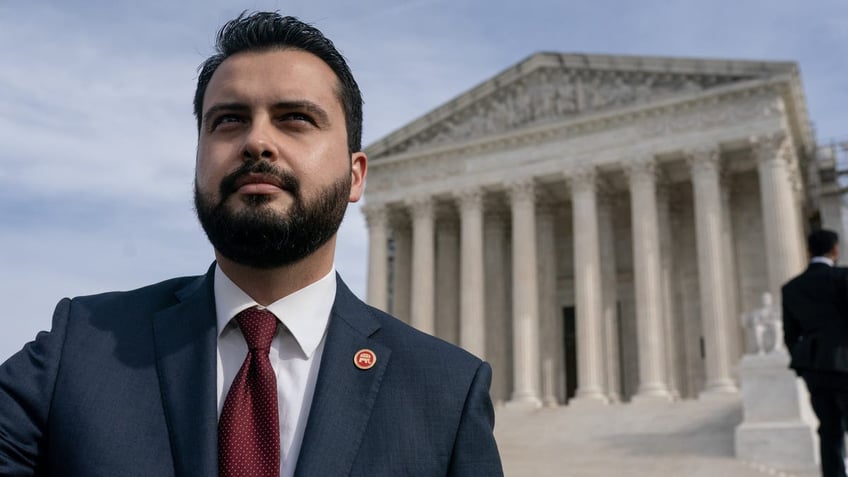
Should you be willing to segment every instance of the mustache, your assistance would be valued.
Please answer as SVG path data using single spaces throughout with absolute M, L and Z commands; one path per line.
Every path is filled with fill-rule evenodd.
M 236 184 L 238 180 L 247 175 L 252 174 L 259 174 L 272 176 L 278 180 L 282 188 L 291 193 L 294 197 L 298 197 L 300 188 L 299 181 L 291 172 L 281 169 L 276 168 L 266 161 L 263 160 L 245 161 L 238 169 L 223 178 L 220 185 L 220 196 L 222 200 L 237 191 Z

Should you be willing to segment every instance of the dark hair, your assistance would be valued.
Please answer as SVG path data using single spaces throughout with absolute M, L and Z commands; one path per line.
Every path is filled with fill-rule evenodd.
M 282 16 L 276 12 L 256 12 L 248 15 L 246 11 L 227 23 L 218 32 L 216 42 L 216 54 L 208 58 L 200 67 L 194 101 L 194 113 L 196 117 L 199 132 L 202 124 L 202 109 L 205 92 L 211 77 L 224 60 L 237 53 L 248 51 L 264 51 L 277 48 L 281 49 L 294 48 L 313 54 L 326 63 L 336 75 L 339 83 L 338 97 L 344 110 L 349 152 L 361 151 L 362 119 L 362 99 L 360 90 L 344 58 L 336 49 L 331 41 L 316 28 L 290 16 Z
M 811 256 L 823 256 L 831 252 L 838 243 L 838 234 L 833 231 L 825 229 L 820 229 L 812 232 L 808 237 L 808 250 Z

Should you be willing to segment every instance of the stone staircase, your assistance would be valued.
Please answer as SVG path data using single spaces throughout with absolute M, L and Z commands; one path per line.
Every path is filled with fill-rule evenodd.
M 734 457 L 733 431 L 742 420 L 742 405 L 739 397 L 716 397 L 707 399 L 678 401 L 670 403 L 642 402 L 603 406 L 587 404 L 530 410 L 518 407 L 500 406 L 496 409 L 496 434 L 507 477 L 659 477 L 668 476 L 707 477 L 762 477 L 768 475 L 790 477 L 816 477 L 818 472 L 786 473 L 771 469 L 762 463 L 745 462 Z

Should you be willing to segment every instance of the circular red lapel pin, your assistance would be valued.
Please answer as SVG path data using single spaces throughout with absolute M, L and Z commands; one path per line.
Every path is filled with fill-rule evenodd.
M 376 363 L 376 356 L 374 352 L 368 349 L 362 349 L 357 352 L 354 357 L 354 363 L 356 367 L 362 370 L 367 370 L 373 367 Z

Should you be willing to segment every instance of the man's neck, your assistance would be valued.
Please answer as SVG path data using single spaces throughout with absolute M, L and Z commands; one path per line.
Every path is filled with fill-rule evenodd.
M 334 252 L 334 238 L 309 256 L 293 264 L 271 269 L 263 269 L 246 266 L 229 260 L 216 251 L 216 258 L 221 269 L 233 282 L 259 304 L 266 306 L 307 286 L 325 276 L 332 269 Z

